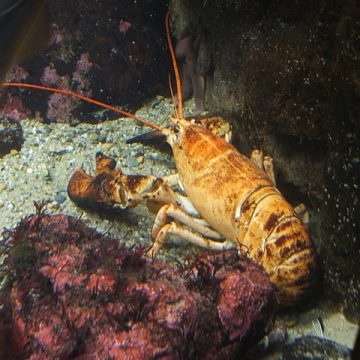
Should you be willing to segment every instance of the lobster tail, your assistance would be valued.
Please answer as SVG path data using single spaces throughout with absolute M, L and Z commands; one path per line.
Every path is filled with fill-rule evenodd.
M 241 209 L 241 216 L 239 220 L 239 243 L 248 247 L 250 256 L 263 266 L 276 290 L 277 298 L 280 304 L 286 306 L 294 305 L 310 293 L 316 282 L 316 256 L 314 247 L 301 221 L 296 215 L 293 209 L 276 189 L 270 186 L 257 188 L 244 202 Z
M 291 306 L 307 297 L 311 292 L 316 283 L 317 266 L 315 249 L 301 221 L 294 215 L 285 218 L 276 225 L 272 233 L 268 238 L 264 260 L 265 261 L 270 254 L 273 258 L 273 267 L 267 271 L 271 282 L 276 286 L 278 302 L 285 306 Z

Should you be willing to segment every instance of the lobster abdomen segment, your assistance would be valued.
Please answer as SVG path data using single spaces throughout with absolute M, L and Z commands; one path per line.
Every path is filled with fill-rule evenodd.
M 301 221 L 296 215 L 293 209 L 276 189 L 271 187 L 262 187 L 252 193 L 242 205 L 242 211 L 238 222 L 239 230 L 238 242 L 240 246 L 245 245 L 249 250 L 249 255 L 257 262 L 262 265 L 268 274 L 271 281 L 276 288 L 277 298 L 282 305 L 292 305 L 307 296 L 316 283 L 316 256 L 314 247 Z

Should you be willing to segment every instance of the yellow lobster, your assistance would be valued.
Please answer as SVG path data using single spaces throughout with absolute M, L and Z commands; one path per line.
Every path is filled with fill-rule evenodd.
M 187 120 L 183 117 L 180 79 L 173 49 L 171 45 L 167 14 L 167 33 L 176 79 L 178 98 L 177 114 L 172 120 L 173 126 L 163 129 L 147 121 L 108 105 L 106 107 L 124 114 L 144 123 L 162 133 L 172 148 L 178 173 L 163 178 L 141 177 L 141 189 L 137 189 L 137 184 L 121 172 L 108 180 L 109 192 L 105 192 L 113 202 L 123 208 L 134 206 L 145 199 L 161 205 L 160 209 L 157 213 L 152 231 L 153 245 L 148 253 L 154 257 L 165 242 L 168 235 L 175 235 L 206 248 L 219 250 L 237 248 L 239 252 L 245 252 L 254 260 L 263 266 L 275 288 L 279 303 L 286 306 L 294 305 L 307 296 L 314 286 L 316 279 L 316 255 L 314 247 L 302 222 L 297 213 L 276 188 L 271 159 L 262 157 L 262 153 L 255 150 L 250 159 L 238 152 L 236 148 L 223 139 L 204 127 Z M 78 194 L 83 185 L 92 187 L 86 174 L 77 171 L 69 182 L 69 194 Z M 50 90 L 89 100 L 84 97 L 66 90 L 50 88 Z M 107 174 L 113 174 L 114 164 L 105 159 Z M 8 86 L 27 86 L 23 84 L 4 83 Z

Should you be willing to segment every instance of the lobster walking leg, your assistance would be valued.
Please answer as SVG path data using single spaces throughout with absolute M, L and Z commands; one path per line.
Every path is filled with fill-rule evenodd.
M 169 217 L 175 219 L 179 222 L 188 226 L 192 229 L 204 236 L 210 238 L 218 240 L 224 240 L 224 238 L 216 231 L 210 228 L 210 226 L 202 219 L 197 219 L 191 216 L 179 207 L 172 204 L 168 204 L 163 206 L 158 213 L 156 217 L 154 225 L 152 229 L 152 236 L 155 240 L 158 234 L 166 223 L 167 225 Z
M 274 171 L 273 160 L 270 156 L 265 156 L 263 162 L 264 170 L 271 180 L 273 183 L 275 187 L 276 185 L 276 180 Z
M 274 185 L 276 185 L 276 181 L 273 163 L 273 159 L 271 157 L 267 156 L 264 157 L 262 151 L 257 149 L 254 149 L 251 155 L 250 160 L 255 164 L 261 169 L 264 170 L 269 177 L 272 181 Z M 294 208 L 296 215 L 302 220 L 303 224 L 307 227 L 309 223 L 309 214 L 307 209 L 305 205 L 301 203 Z
M 221 251 L 222 250 L 232 249 L 235 248 L 235 244 L 228 241 L 219 242 L 221 241 L 215 241 L 191 230 L 183 225 L 173 221 L 164 225 L 157 234 L 153 245 L 150 249 L 148 253 L 151 257 L 154 257 L 162 246 L 163 246 L 168 236 L 171 235 L 177 236 L 194 244 L 208 249 L 217 250 Z M 212 230 L 214 233 L 216 232 Z M 220 234 L 217 236 L 221 236 Z
M 178 174 L 172 174 L 158 179 L 162 181 L 162 183 L 155 191 L 148 194 L 143 198 L 147 200 L 147 207 L 153 212 L 157 213 L 163 205 L 172 204 L 177 206 L 183 209 L 186 213 L 196 217 L 200 217 L 200 215 L 186 195 L 183 195 L 177 191 L 173 190 L 177 186 L 182 193 L 184 191 L 183 187 L 179 179 Z
M 297 216 L 302 220 L 303 224 L 307 227 L 309 223 L 309 213 L 305 205 L 301 203 L 295 207 L 294 210 Z
M 276 184 L 275 174 L 274 172 L 273 159 L 269 156 L 263 156 L 263 152 L 262 151 L 258 149 L 254 149 L 252 152 L 250 159 L 251 161 L 267 174 L 271 181 L 272 181 L 275 187 Z
M 262 151 L 258 149 L 254 149 L 251 154 L 250 159 L 251 161 L 261 169 L 264 170 L 263 161 L 263 153 Z

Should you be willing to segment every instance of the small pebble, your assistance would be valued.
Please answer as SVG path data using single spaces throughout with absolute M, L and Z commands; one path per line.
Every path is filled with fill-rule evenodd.
M 55 199 L 54 199 L 57 203 L 61 204 L 62 203 L 66 200 L 66 196 L 63 194 L 60 194 L 56 195 Z
M 94 133 L 93 133 L 89 135 L 89 141 L 91 141 L 91 143 L 96 144 L 98 144 L 100 141 L 100 136 L 98 134 Z
M 144 161 L 144 156 L 138 156 L 136 159 L 136 161 L 140 164 L 142 164 Z
M 7 188 L 6 184 L 4 183 L 6 182 L 0 181 L 0 192 L 5 191 Z
M 125 166 L 130 167 L 137 167 L 139 164 L 137 160 L 133 158 L 131 158 L 127 160 L 125 164 Z
M 7 205 L 7 210 L 11 211 L 14 210 L 15 207 L 14 204 L 10 203 Z
M 48 169 L 42 169 L 39 171 L 39 175 L 44 179 L 47 180 L 51 179 L 50 173 Z
M 60 209 L 60 204 L 58 202 L 54 201 L 50 203 L 49 203 L 47 207 L 48 208 L 53 209 L 51 210 L 56 210 Z
M 150 154 L 146 154 L 145 157 L 150 159 L 153 160 L 160 162 L 164 162 L 165 160 L 164 156 L 159 153 L 148 153 Z
M 101 145 L 101 146 L 104 152 L 106 152 L 110 150 L 114 145 L 115 144 L 109 143 L 104 143 L 102 144 Z
M 13 183 L 10 183 L 9 185 L 8 183 L 7 190 L 11 192 L 12 191 L 16 188 L 15 187 Z

